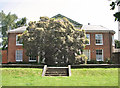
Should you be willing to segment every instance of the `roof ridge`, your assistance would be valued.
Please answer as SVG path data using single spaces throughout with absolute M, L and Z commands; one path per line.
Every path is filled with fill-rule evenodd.
M 108 30 L 110 30 L 110 29 L 102 25 L 82 25 L 85 26 L 96 26 L 97 27 L 98 26 L 104 28 Z
M 74 24 L 82 26 L 83 25 L 79 23 L 65 16 L 61 14 L 58 14 L 52 17 L 53 18 L 62 17 L 63 19 L 63 17 L 67 18 L 70 22 L 74 23 Z

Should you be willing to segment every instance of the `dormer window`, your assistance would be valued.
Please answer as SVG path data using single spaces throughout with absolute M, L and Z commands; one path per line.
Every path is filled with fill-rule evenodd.
M 18 39 L 18 35 L 16 35 L 16 45 L 18 46 L 19 45 L 23 45 L 22 42 L 22 40 L 20 39 Z

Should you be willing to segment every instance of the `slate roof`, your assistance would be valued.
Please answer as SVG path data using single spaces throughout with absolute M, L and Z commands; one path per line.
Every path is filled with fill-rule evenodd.
M 109 29 L 104 27 L 100 25 L 83 25 L 81 29 L 83 29 L 87 32 L 93 32 L 91 33 L 96 32 L 109 32 L 115 34 L 115 31 L 111 30 L 109 30 Z
M 84 29 L 86 32 L 92 32 L 93 33 L 93 32 L 110 32 L 112 33 L 115 34 L 115 31 L 112 30 L 110 30 L 100 25 L 83 25 L 75 21 L 73 21 L 73 20 L 62 15 L 61 14 L 58 14 L 52 17 L 52 18 L 63 18 L 64 17 L 67 18 L 70 22 L 73 23 L 73 24 L 75 27 L 80 27 L 81 29 Z M 20 27 L 12 30 L 9 30 L 8 33 L 23 33 L 26 30 L 27 26 Z M 82 27 L 82 28 L 81 28 Z
M 71 23 L 73 23 L 75 27 L 82 27 L 82 24 L 79 23 L 63 15 L 59 14 L 56 15 L 51 18 L 64 18 L 64 17 L 68 19 Z
M 24 27 L 20 27 L 12 30 L 8 30 L 8 33 L 22 33 L 26 30 L 27 26 L 22 26 Z

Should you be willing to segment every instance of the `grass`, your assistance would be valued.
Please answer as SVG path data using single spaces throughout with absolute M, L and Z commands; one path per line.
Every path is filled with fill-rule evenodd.
M 2 70 L 2 86 L 118 86 L 118 68 L 97 68 L 81 69 L 74 69 L 70 70 L 72 71 L 72 76 L 70 77 L 43 77 L 41 76 L 42 72 L 42 69 L 34 68 L 1 68 Z

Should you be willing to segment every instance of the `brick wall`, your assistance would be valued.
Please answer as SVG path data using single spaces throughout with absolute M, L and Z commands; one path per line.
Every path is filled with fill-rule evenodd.
M 104 60 L 111 57 L 112 53 L 112 34 L 106 33 L 102 33 L 98 32 L 100 33 L 88 33 L 86 34 L 90 34 L 90 45 L 87 45 L 85 49 L 89 49 L 90 51 L 90 56 L 91 54 L 90 59 L 92 60 L 96 60 L 96 50 L 98 49 L 102 49 L 103 51 L 103 56 Z M 29 62 L 29 58 L 25 55 L 25 49 L 24 51 L 23 46 L 17 46 L 16 43 L 16 35 L 18 34 L 14 33 L 9 33 L 8 36 L 9 36 L 8 39 L 8 62 L 16 62 L 15 57 L 16 59 L 15 53 L 16 55 L 16 50 L 23 50 L 23 62 Z M 95 45 L 96 43 L 95 38 L 95 34 L 103 34 L 103 45 Z
M 3 50 L 1 51 L 2 55 L 2 63 L 7 63 L 8 62 L 7 59 L 7 50 Z
M 28 62 L 30 60 L 28 58 L 25 54 L 25 50 L 24 50 L 22 45 L 16 45 L 16 35 L 18 35 L 18 32 L 17 34 L 15 33 L 9 33 L 8 36 L 9 36 L 8 39 L 8 62 L 16 62 L 16 50 L 23 50 L 23 62 Z
M 112 41 L 112 34 L 106 33 L 88 33 L 86 34 L 90 34 L 90 45 L 88 45 L 84 48 L 87 49 L 91 50 L 90 51 L 90 59 L 95 60 L 96 60 L 96 50 L 98 49 L 102 49 L 103 51 L 103 56 L 104 62 L 107 58 L 111 58 L 112 52 L 112 42 L 109 41 Z M 103 36 L 103 45 L 96 45 L 95 36 L 95 34 L 102 34 Z

